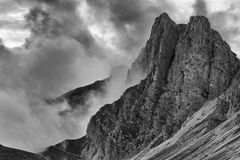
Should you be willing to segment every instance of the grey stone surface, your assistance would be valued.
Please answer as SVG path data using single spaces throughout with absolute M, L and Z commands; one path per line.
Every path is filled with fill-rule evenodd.
M 240 138 L 239 120 L 240 114 L 240 71 L 236 76 L 228 90 L 226 91 L 218 97 L 205 103 L 203 107 L 192 116 L 187 119 L 182 126 L 182 128 L 171 138 L 166 141 L 160 145 L 157 146 L 153 143 L 158 141 L 158 137 L 150 144 L 143 150 L 132 158 L 131 160 L 201 160 L 236 160 L 240 159 Z

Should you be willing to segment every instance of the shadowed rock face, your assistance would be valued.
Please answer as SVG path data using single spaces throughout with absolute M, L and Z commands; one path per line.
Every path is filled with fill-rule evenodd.
M 130 80 L 134 79 L 139 76 L 143 76 L 149 73 L 155 64 L 162 62 L 167 59 L 171 59 L 174 54 L 175 50 L 176 44 L 182 31 L 182 26 L 184 29 L 187 25 L 178 25 L 170 19 L 168 15 L 164 12 L 162 15 L 157 18 L 156 19 L 154 24 L 152 28 L 150 39 L 148 40 L 146 45 L 141 51 L 139 55 L 133 63 L 131 69 L 129 71 L 127 79 Z M 164 54 L 158 54 L 161 52 L 166 53 Z M 166 66 L 164 67 L 170 67 L 168 66 L 170 65 Z M 164 66 L 164 64 L 161 65 Z
M 46 160 L 40 156 L 36 155 L 32 153 L 27 152 L 15 149 L 5 147 L 0 145 L 0 160 Z
M 150 149 L 162 144 L 167 140 L 177 135 L 181 130 L 182 124 L 203 106 L 206 102 L 215 98 L 226 92 L 229 87 L 239 68 L 239 61 L 226 42 L 224 42 L 218 32 L 212 29 L 207 18 L 202 16 L 191 17 L 188 24 L 177 24 L 171 20 L 167 14 L 163 12 L 155 21 L 152 30 L 150 38 L 139 56 L 133 64 L 131 69 L 128 74 L 128 80 L 133 79 L 139 72 L 147 77 L 137 85 L 130 88 L 125 91 L 121 98 L 112 104 L 105 105 L 92 117 L 88 125 L 87 134 L 81 141 L 77 150 L 68 149 L 79 144 L 66 141 L 56 146 L 65 146 L 60 148 L 64 153 L 63 157 L 69 156 L 73 154 L 82 159 L 89 160 L 121 160 L 130 158 L 137 155 L 137 159 L 145 156 Z M 220 109 L 216 109 L 209 121 L 207 119 L 207 129 L 203 127 L 198 128 L 199 134 L 203 130 L 207 133 L 228 119 L 227 110 L 224 105 Z M 193 139 L 198 132 L 191 132 L 189 137 L 183 137 L 183 143 L 187 139 Z M 43 154 L 46 156 L 51 154 L 53 158 L 55 153 L 50 148 Z M 232 108 L 231 115 L 235 113 Z M 165 159 L 156 157 L 154 159 Z

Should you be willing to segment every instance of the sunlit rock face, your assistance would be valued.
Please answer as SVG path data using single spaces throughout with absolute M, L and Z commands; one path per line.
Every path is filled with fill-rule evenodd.
M 50 148 L 42 154 L 54 160 L 61 158 L 73 159 L 96 160 L 112 160 L 139 159 L 155 159 L 164 160 L 168 158 L 174 160 L 179 159 L 193 159 L 198 156 L 204 156 L 202 153 L 206 150 L 205 158 L 209 156 L 214 152 L 219 157 L 223 154 L 229 158 L 225 153 L 229 144 L 221 147 L 224 142 L 228 142 L 224 136 L 221 142 L 214 138 L 218 135 L 224 134 L 227 135 L 231 131 L 232 138 L 236 138 L 237 130 L 232 130 L 229 126 L 237 127 L 238 123 L 232 119 L 237 119 L 236 113 L 239 105 L 238 78 L 236 78 L 240 63 L 226 42 L 224 42 L 218 32 L 212 29 L 207 18 L 202 16 L 191 17 L 188 24 L 177 24 L 169 18 L 167 14 L 163 13 L 156 19 L 151 32 L 150 38 L 129 71 L 127 78 L 130 81 L 140 74 L 146 76 L 139 84 L 126 90 L 120 99 L 111 104 L 104 105 L 91 119 L 88 125 L 86 136 L 78 140 L 66 141 Z M 234 144 L 235 148 L 234 153 L 237 153 L 239 149 Z M 210 149 L 215 147 L 216 153 Z M 230 122 L 224 128 L 223 124 Z M 212 139 L 211 144 L 207 142 Z

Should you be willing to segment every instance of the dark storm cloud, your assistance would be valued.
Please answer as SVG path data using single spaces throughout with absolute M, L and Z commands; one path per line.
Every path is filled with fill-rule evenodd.
M 163 0 L 163 1 L 158 2 L 158 5 L 145 1 L 139 0 L 120 0 L 122 1 L 116 0 L 88 0 L 87 3 L 92 9 L 95 15 L 95 17 L 106 20 L 106 19 L 112 23 L 119 36 L 118 46 L 126 50 L 130 53 L 132 50 L 136 54 L 144 44 L 150 31 L 153 22 L 156 16 L 160 15 L 161 12 L 166 11 L 170 12 L 172 8 L 169 3 Z
M 199 15 L 205 15 L 205 17 L 208 13 L 207 9 L 207 5 L 205 1 L 203 0 L 196 0 L 195 4 L 193 6 L 194 10 L 194 14 Z
M 49 13 L 48 13 L 40 8 L 36 7 L 31 9 L 30 10 L 29 12 L 25 17 L 27 23 L 27 27 L 29 27 L 31 31 L 32 34 L 34 34 L 34 36 L 39 35 L 45 35 L 50 38 L 50 37 L 60 35 L 61 29 L 61 25 L 57 20 L 50 17 Z
M 19 4 L 26 5 L 30 5 L 31 8 L 29 12 L 25 17 L 27 21 L 27 25 L 31 30 L 33 34 L 44 35 L 50 37 L 58 36 L 63 35 L 73 38 L 79 42 L 83 45 L 88 48 L 94 47 L 94 39 L 87 29 L 85 25 L 82 21 L 77 10 L 80 1 L 74 0 L 20 0 L 16 0 Z

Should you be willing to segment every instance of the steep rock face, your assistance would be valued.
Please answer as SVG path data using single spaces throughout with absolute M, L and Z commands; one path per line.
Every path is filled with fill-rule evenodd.
M 174 52 L 177 41 L 180 35 L 185 28 L 187 26 L 183 24 L 179 25 L 178 25 L 173 21 L 172 21 L 166 13 L 163 13 L 163 14 L 155 19 L 155 22 L 152 28 L 151 34 L 149 40 L 148 40 L 146 45 L 141 51 L 136 59 L 133 63 L 131 68 L 128 73 L 127 78 L 128 82 L 137 78 L 146 76 L 151 70 L 151 69 L 155 63 L 159 63 L 159 59 L 162 59 L 161 55 L 158 53 L 163 52 L 169 53 L 170 58 Z
M 166 121 L 169 122 L 171 127 L 173 123 L 173 133 L 176 132 L 187 117 L 197 111 L 207 99 L 211 99 L 217 96 L 227 89 L 238 69 L 239 65 L 239 61 L 234 53 L 230 49 L 226 42 L 224 42 L 219 34 L 211 28 L 207 18 L 199 16 L 195 17 L 191 17 L 187 28 L 180 38 L 176 47 L 175 57 L 168 75 L 168 82 L 166 86 L 167 91 L 163 94 L 158 102 L 158 106 L 156 109 L 157 120 L 161 118 L 161 114 L 168 115 Z M 167 111 L 169 113 L 163 113 L 163 111 Z M 157 124 L 158 127 L 161 124 Z
M 151 71 L 145 80 L 138 85 L 126 91 L 122 98 L 118 101 L 111 105 L 104 106 L 91 120 L 88 127 L 87 135 L 95 146 L 89 148 L 97 148 L 97 159 L 124 159 L 139 151 L 152 141 L 156 136 L 160 137 L 158 144 L 172 136 L 179 130 L 184 121 L 201 107 L 205 101 L 217 96 L 227 89 L 232 79 L 238 70 L 239 62 L 234 53 L 232 53 L 228 45 L 222 39 L 218 33 L 211 28 L 208 20 L 204 17 L 192 17 L 184 32 L 178 32 L 178 26 L 168 18 L 166 14 L 162 14 L 159 18 L 157 18 L 152 30 L 151 37 L 146 46 L 146 51 L 149 55 Z
M 0 160 L 45 160 L 45 159 L 38 155 L 31 153 L 15 149 L 5 147 L 1 145 L 0 146 Z
M 122 97 L 112 104 L 108 104 L 102 107 L 91 119 L 88 125 L 87 133 L 83 148 L 75 154 L 84 159 L 90 160 L 94 159 L 111 160 L 118 160 L 127 159 L 133 156 L 150 144 L 154 139 L 154 146 L 160 144 L 176 134 L 181 127 L 184 121 L 202 107 L 205 102 L 218 96 L 224 92 L 229 86 L 239 67 L 239 61 L 226 43 L 216 31 L 211 28 L 207 18 L 201 16 L 191 17 L 190 22 L 186 25 L 182 24 L 178 25 L 170 19 L 166 13 L 162 13 L 156 20 L 153 26 L 150 38 L 142 52 L 133 65 L 128 75 L 131 78 L 135 71 L 140 70 L 148 75 L 140 84 L 126 90 Z M 69 154 L 72 151 L 68 150 Z
M 158 146 L 153 143 L 158 141 L 158 137 L 142 151 L 130 160 L 153 160 L 157 159 L 162 160 L 190 160 L 194 159 L 209 160 L 224 160 L 231 159 L 236 160 L 240 159 L 240 147 L 239 149 L 240 141 L 240 122 L 240 71 L 235 78 L 230 88 L 218 97 L 205 103 L 204 106 L 191 117 L 188 118 L 181 128 L 174 136 Z

